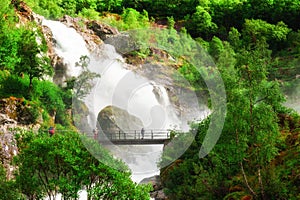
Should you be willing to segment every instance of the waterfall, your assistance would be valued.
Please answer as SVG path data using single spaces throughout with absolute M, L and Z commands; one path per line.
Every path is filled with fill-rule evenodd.
M 125 110 L 131 114 L 141 119 L 142 122 L 145 129 L 167 129 L 177 125 L 178 126 L 180 122 L 176 116 L 176 112 L 170 101 L 166 91 L 164 87 L 148 80 L 147 78 L 140 76 L 131 71 L 124 68 L 125 64 L 122 57 L 115 51 L 114 47 L 108 44 L 101 45 L 102 50 L 102 54 L 92 58 L 90 65 L 90 69 L 94 72 L 101 74 L 101 77 L 93 89 L 93 92 L 86 99 L 87 104 L 92 113 L 97 114 L 104 108 L 110 105 L 116 106 Z M 96 125 L 95 116 L 91 119 L 91 123 Z M 122 129 L 122 123 L 118 123 L 119 127 Z
M 59 22 L 55 21 L 47 20 L 43 20 L 42 25 L 46 26 L 50 28 L 52 32 L 53 38 L 55 41 L 56 46 L 54 47 L 55 51 L 59 57 L 63 58 L 64 63 L 68 65 L 68 67 L 67 76 L 71 77 L 72 76 L 78 76 L 80 73 L 80 67 L 75 67 L 75 63 L 79 61 L 80 57 L 84 55 L 89 56 L 89 52 L 86 46 L 86 44 L 82 37 L 77 33 L 75 29 L 66 27 L 65 25 Z
M 167 129 L 175 126 L 180 128 L 180 121 L 176 114 L 176 111 L 171 104 L 166 90 L 163 86 L 150 81 L 146 78 L 138 75 L 130 70 L 124 68 L 125 63 L 121 55 L 118 54 L 113 46 L 108 44 L 101 44 L 99 53 L 95 55 L 87 50 L 86 45 L 83 39 L 73 28 L 69 28 L 60 22 L 54 21 L 44 20 L 43 25 L 48 26 L 52 32 L 54 41 L 56 42 L 55 51 L 63 60 L 68 65 L 68 76 L 78 76 L 80 72 L 80 68 L 75 66 L 81 56 L 86 55 L 90 57 L 89 70 L 102 76 L 98 79 L 91 93 L 83 100 L 90 110 L 89 123 L 90 127 L 95 127 L 97 122 L 97 116 L 100 111 L 107 106 L 111 105 L 116 106 L 125 110 L 129 113 L 141 119 L 144 129 Z M 159 173 L 156 164 L 161 154 L 162 149 L 162 145 L 155 145 L 146 147 L 116 147 L 117 154 L 125 153 L 122 157 L 132 170 L 133 175 L 132 179 L 137 182 L 146 177 Z M 122 129 L 122 123 L 118 123 Z

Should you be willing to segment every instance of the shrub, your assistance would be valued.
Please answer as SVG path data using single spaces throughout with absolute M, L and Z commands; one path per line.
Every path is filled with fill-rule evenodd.
M 1 86 L 0 89 L 0 97 L 2 98 L 9 97 L 11 96 L 28 98 L 29 96 L 29 92 L 28 94 L 29 89 L 28 87 L 29 83 L 29 79 L 26 77 L 24 77 L 24 78 L 13 75 L 12 75 L 5 78 L 3 75 L 0 79 Z

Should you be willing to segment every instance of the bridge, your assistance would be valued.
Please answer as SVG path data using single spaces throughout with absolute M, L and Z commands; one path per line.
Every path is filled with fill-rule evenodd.
M 144 135 L 142 135 L 141 130 L 125 130 L 127 131 L 121 130 L 123 131 L 110 132 L 106 132 L 106 138 L 104 138 L 98 137 L 100 143 L 105 144 L 112 144 L 110 143 L 117 145 L 145 145 L 164 144 L 170 140 L 170 131 L 168 130 L 146 130 L 144 131 Z

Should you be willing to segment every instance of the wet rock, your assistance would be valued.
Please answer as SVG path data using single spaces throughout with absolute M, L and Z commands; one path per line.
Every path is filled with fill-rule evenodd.
M 117 29 L 100 22 L 93 20 L 94 21 L 89 21 L 86 23 L 87 27 L 93 31 L 100 39 L 104 41 L 105 40 L 114 35 L 120 34 L 119 33 Z
M 0 161 L 6 170 L 7 179 L 9 180 L 13 178 L 13 174 L 16 168 L 12 165 L 12 163 L 13 157 L 17 155 L 18 151 L 18 150 L 15 138 L 15 133 L 21 129 L 26 130 L 31 130 L 36 131 L 41 127 L 38 125 L 23 125 L 19 124 L 16 120 L 11 118 L 8 114 L 0 113 Z
M 65 15 L 60 21 L 66 25 L 68 27 L 73 28 L 82 36 L 86 43 L 88 49 L 92 52 L 97 52 L 99 45 L 101 45 L 103 42 L 99 36 L 94 32 L 90 25 L 89 26 L 90 21 L 85 19 L 79 18 L 74 18 L 67 15 Z
M 168 199 L 163 190 L 163 189 L 160 178 L 159 174 L 151 177 L 143 179 L 140 183 L 141 184 L 151 184 L 153 188 L 154 189 L 150 192 L 150 196 L 156 200 L 166 200 Z
M 17 127 L 17 121 L 13 119 L 12 119 L 8 116 L 5 114 L 0 113 L 0 133 L 4 133 L 8 131 L 9 129 L 13 129 Z
M 2 132 L 4 130 L 2 129 L 7 129 L 8 127 L 3 128 L 3 125 L 0 125 L 0 160 L 6 170 L 8 179 L 11 179 L 13 175 L 13 171 L 14 169 L 12 165 L 11 166 L 11 162 L 14 156 L 17 155 L 18 151 L 18 149 L 16 145 L 16 142 L 14 138 L 14 134 L 12 131 L 8 131 Z M 4 115 L 0 115 L 1 119 L 3 116 Z

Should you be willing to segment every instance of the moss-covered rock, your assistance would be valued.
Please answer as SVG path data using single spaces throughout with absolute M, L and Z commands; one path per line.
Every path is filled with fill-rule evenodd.
M 98 123 L 100 127 L 106 135 L 113 133 L 121 132 L 129 130 L 140 130 L 143 126 L 143 122 L 137 117 L 120 108 L 113 106 L 108 106 L 101 110 L 97 117 Z

